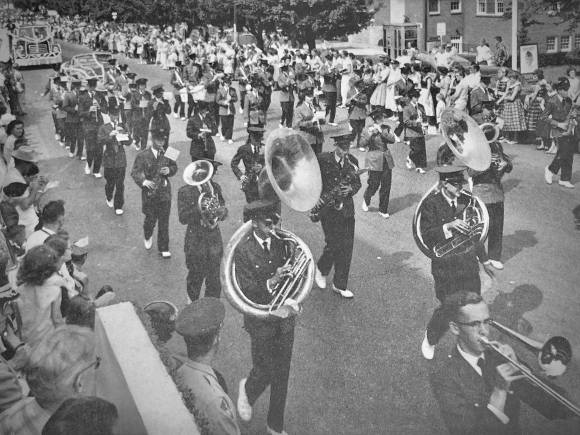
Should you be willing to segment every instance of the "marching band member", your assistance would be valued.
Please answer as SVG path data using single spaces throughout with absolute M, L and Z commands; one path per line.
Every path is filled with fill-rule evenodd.
M 245 99 L 247 92 L 247 88 L 249 84 L 249 77 L 251 74 L 251 70 L 249 66 L 245 64 L 246 59 L 242 56 L 239 56 L 238 59 L 238 67 L 237 67 L 234 75 L 234 79 L 238 81 L 238 85 L 240 94 L 240 114 L 244 114 L 245 103 Z
M 326 56 L 325 61 L 320 68 L 319 74 L 323 81 L 322 90 L 325 101 L 325 114 L 326 116 L 330 115 L 328 122 L 328 125 L 333 126 L 339 125 L 335 121 L 337 102 L 337 87 L 336 85 L 338 78 L 335 68 L 332 66 L 333 56 L 329 54 Z
M 185 115 L 185 102 L 182 98 L 183 90 L 187 91 L 186 85 L 184 80 L 182 76 L 182 61 L 176 61 L 175 65 L 175 69 L 172 70 L 171 75 L 170 83 L 173 87 L 173 94 L 175 99 L 175 103 L 173 109 L 173 114 L 176 119 L 181 118 L 181 120 L 186 120 Z M 187 95 L 187 92 L 184 94 Z
M 133 124 L 133 136 L 135 149 L 139 150 L 139 149 L 143 150 L 147 147 L 148 135 L 148 111 L 149 103 L 153 98 L 149 91 L 146 90 L 147 78 L 140 78 L 136 80 L 139 89 L 131 96 L 131 101 Z
M 83 151 L 84 141 L 78 109 L 78 99 L 81 85 L 81 81 L 77 80 L 73 80 L 71 83 L 71 90 L 64 94 L 61 108 L 67 113 L 65 120 L 65 128 L 66 144 L 71 158 L 75 156 L 75 149 L 78 160 L 84 160 Z
M 122 121 L 126 124 L 127 131 L 133 136 L 133 109 L 132 104 L 133 96 L 137 93 L 138 87 L 137 83 L 135 82 L 133 76 L 129 84 L 129 92 L 126 96 L 124 113 L 125 117 Z M 134 74 L 133 72 L 129 74 Z
M 244 126 L 249 128 L 252 127 L 257 127 L 261 128 L 264 127 L 266 120 L 263 108 L 263 98 L 259 93 L 260 79 L 257 75 L 253 74 L 250 77 L 250 84 L 251 88 L 247 93 L 245 97 L 243 117 L 244 119 Z
M 434 278 L 435 294 L 442 305 L 435 310 L 429 323 L 422 346 L 422 352 L 425 358 L 432 359 L 434 355 L 434 347 L 448 330 L 443 303 L 445 298 L 461 290 L 465 290 L 481 295 L 481 287 L 478 260 L 482 262 L 487 275 L 494 276 L 492 267 L 486 259 L 485 248 L 480 243 L 476 242 L 463 252 L 439 258 L 432 258 L 431 272 Z M 466 234 L 470 229 L 468 223 L 462 219 L 462 215 L 469 206 L 471 198 L 461 192 L 466 181 L 464 175 L 465 166 L 449 166 L 436 167 L 439 177 L 439 190 L 434 191 L 424 200 L 420 223 L 424 242 L 430 249 L 454 237 L 459 233 Z
M 331 191 L 338 188 L 338 196 L 334 198 L 333 205 L 324 208 L 320 213 L 320 219 L 325 237 L 326 244 L 317 265 L 315 276 L 316 283 L 320 289 L 326 288 L 326 278 L 334 265 L 335 272 L 333 283 L 333 290 L 344 298 L 351 299 L 355 296 L 352 291 L 347 289 L 348 279 L 352 256 L 355 231 L 355 217 L 353 197 L 362 188 L 358 168 L 358 160 L 353 156 L 349 154 L 349 146 L 353 138 L 351 134 L 331 137 L 336 142 L 334 151 L 321 154 L 318 157 L 322 178 L 322 197 L 326 195 Z M 341 206 L 336 207 L 337 200 Z
M 231 85 L 231 78 L 225 75 L 222 79 L 222 86 L 219 87 L 216 97 L 216 101 L 219 107 L 219 113 L 221 124 L 221 140 L 227 140 L 229 144 L 233 144 L 233 132 L 235 109 L 235 104 L 238 100 L 237 93 L 235 89 Z
M 164 89 L 163 89 L 162 85 L 157 85 L 150 88 L 153 95 L 153 99 L 149 100 L 147 109 L 149 130 L 153 136 L 155 134 L 159 137 L 163 138 L 164 142 L 163 148 L 166 150 L 169 144 L 170 126 L 167 115 L 171 114 L 171 108 L 169 102 L 163 98 Z
M 363 133 L 360 144 L 365 149 L 369 149 L 365 161 L 365 166 L 369 169 L 368 176 L 368 185 L 363 197 L 362 209 L 366 212 L 373 196 L 379 189 L 379 213 L 385 219 L 390 217 L 388 213 L 392 176 L 392 169 L 395 167 L 393 158 L 388 148 L 388 145 L 396 142 L 395 136 L 390 133 L 390 128 L 384 123 L 385 119 L 384 107 L 382 107 L 368 114 L 373 120 L 373 125 L 367 128 Z
M 313 102 L 314 94 L 312 89 L 307 89 L 299 94 L 299 100 L 296 107 L 294 128 L 300 129 L 304 134 L 305 138 L 317 155 L 321 153 L 322 151 L 324 140 L 324 135 L 320 124 L 325 124 L 325 112 L 316 110 Z
M 288 435 L 284 429 L 284 415 L 293 347 L 295 322 L 294 315 L 284 318 L 272 316 L 265 320 L 244 314 L 244 328 L 250 335 L 253 367 L 248 377 L 240 381 L 237 405 L 239 417 L 248 422 L 252 416 L 252 407 L 268 386 L 270 386 L 270 400 L 267 421 L 267 430 L 270 435 Z M 240 288 L 245 295 L 256 303 L 268 303 L 272 297 L 272 290 L 288 278 L 290 266 L 284 266 L 288 254 L 284 242 L 270 234 L 278 222 L 277 203 L 260 200 L 246 205 L 244 209 L 244 221 L 252 220 L 253 231 L 240 242 L 235 253 L 236 272 Z
M 196 107 L 196 112 L 188 121 L 186 129 L 186 135 L 191 139 L 190 150 L 190 155 L 193 162 L 202 159 L 208 159 L 213 160 L 216 153 L 216 147 L 212 135 L 217 133 L 217 129 L 209 112 L 209 106 L 205 101 L 199 101 Z
M 407 158 L 406 167 L 411 170 L 413 164 L 419 174 L 424 174 L 427 164 L 425 138 L 423 124 L 426 124 L 426 118 L 421 107 L 418 103 L 418 99 L 420 95 L 420 90 L 414 89 L 407 94 L 411 102 L 405 106 L 403 110 L 403 123 L 405 127 L 405 139 L 410 142 L 410 151 Z
M 189 55 L 187 63 L 183 69 L 183 73 L 182 77 L 188 89 L 188 101 L 187 120 L 191 117 L 194 111 L 195 107 L 195 102 L 193 97 L 191 91 L 194 87 L 199 85 L 200 81 L 201 73 L 201 69 L 200 65 L 196 61 L 197 54 L 193 53 Z
M 104 79 L 104 84 L 107 88 L 108 90 L 113 91 L 116 81 L 116 59 L 114 58 L 110 58 L 109 60 L 108 58 L 109 69 L 107 70 L 106 71 Z
M 262 139 L 266 129 L 259 127 L 250 127 L 248 141 L 243 145 L 239 147 L 231 162 L 230 166 L 235 175 L 242 183 L 241 188 L 245 195 L 248 204 L 252 202 L 260 199 L 258 187 L 258 177 L 265 163 Z M 239 164 L 241 160 L 244 165 L 244 174 L 239 168 Z
M 209 114 L 213 119 L 217 129 L 219 126 L 219 108 L 216 102 L 216 98 L 218 86 L 218 80 L 220 76 L 214 70 L 206 60 L 202 58 L 202 81 L 206 90 L 206 93 L 204 101 L 207 105 L 209 110 Z
M 280 90 L 279 98 L 282 111 L 280 122 L 280 126 L 292 127 L 294 112 L 294 102 L 295 100 L 294 91 L 296 87 L 293 77 L 293 73 L 289 70 L 291 66 L 285 63 L 280 65 L 280 71 L 277 82 Z
M 212 367 L 212 363 L 219 349 L 221 329 L 225 318 L 225 306 L 216 298 L 207 297 L 190 304 L 180 311 L 175 322 L 175 331 L 183 337 L 186 344 L 188 357 L 185 361 L 180 357 L 175 357 L 184 363 L 176 370 L 180 377 L 188 388 L 195 392 L 197 407 L 207 419 L 209 432 L 213 435 L 240 435 L 234 404 L 227 393 L 227 386 L 223 377 L 216 369 Z
M 269 107 L 271 103 L 273 80 L 273 67 L 270 66 L 267 59 L 260 59 L 256 73 L 259 78 L 259 84 L 258 91 L 262 98 L 262 108 L 264 115 L 264 125 L 267 121 L 267 114 Z
M 97 152 L 95 156 L 95 168 L 101 164 L 101 159 L 103 160 L 104 174 L 106 182 L 105 188 L 106 202 L 109 208 L 114 208 L 117 215 L 123 215 L 124 195 L 124 182 L 127 164 L 126 154 L 124 147 L 129 146 L 132 142 L 131 136 L 125 140 L 120 139 L 120 135 L 125 132 L 126 124 L 120 122 L 118 110 L 112 109 L 108 114 L 103 117 L 106 122 L 99 128 Z
M 220 184 L 211 179 L 202 185 L 192 185 L 192 183 L 200 182 L 208 176 L 208 170 L 196 163 L 191 163 L 184 169 L 184 179 L 187 184 L 178 190 L 178 210 L 179 222 L 183 225 L 187 225 L 184 248 L 186 265 L 188 272 L 186 286 L 188 296 L 191 301 L 196 301 L 200 296 L 202 286 L 205 280 L 205 297 L 212 297 L 219 298 L 221 294 L 220 267 L 223 251 L 223 243 L 218 221 L 226 219 L 228 213 Z M 211 200 L 213 196 L 219 201 L 219 207 L 216 212 L 218 220 L 214 227 L 199 206 L 199 198 L 202 193 L 206 193 L 203 198 Z
M 360 143 L 361 135 L 365 126 L 367 114 L 366 107 L 368 103 L 368 97 L 364 92 L 364 81 L 361 79 L 356 81 L 347 94 L 347 100 L 346 104 L 348 107 L 349 129 L 356 139 L 356 144 L 351 145 L 353 146 L 360 147 Z
M 87 80 L 88 91 L 79 96 L 78 104 L 79 106 L 79 116 L 83 126 L 85 139 L 87 159 L 85 170 L 85 174 L 88 175 L 91 173 L 91 166 L 93 166 L 93 173 L 96 178 L 101 178 L 100 169 L 100 158 L 96 157 L 98 153 L 97 137 L 99 128 L 103 123 L 102 112 L 101 106 L 106 108 L 106 101 L 100 92 L 96 92 L 97 78 Z M 100 154 L 102 157 L 102 149 Z
M 152 135 L 152 146 L 138 153 L 133 164 L 131 175 L 136 184 L 142 189 L 142 211 L 145 216 L 143 227 L 144 231 L 144 244 L 146 249 L 152 249 L 152 237 L 155 226 L 158 222 L 158 236 L 157 240 L 158 250 L 163 258 L 170 258 L 169 245 L 169 220 L 171 208 L 171 185 L 168 178 L 173 176 L 177 171 L 177 165 L 174 161 L 164 156 L 165 151 L 164 144 L 166 137 L 158 130 L 153 130 Z

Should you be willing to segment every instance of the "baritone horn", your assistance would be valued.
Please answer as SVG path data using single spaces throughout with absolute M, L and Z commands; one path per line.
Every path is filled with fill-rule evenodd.
M 300 305 L 308 295 L 314 282 L 315 263 L 311 252 L 306 243 L 293 233 L 284 229 L 276 229 L 271 232 L 272 237 L 277 238 L 286 242 L 289 253 L 285 266 L 290 266 L 290 276 L 272 291 L 272 297 L 267 304 L 260 304 L 250 299 L 241 289 L 236 276 L 235 251 L 239 243 L 253 231 L 252 221 L 248 221 L 241 226 L 232 237 L 225 248 L 221 271 L 222 284 L 227 298 L 234 308 L 243 314 L 267 320 L 270 316 L 287 317 L 300 311 Z M 257 179 L 261 198 L 280 200 L 293 209 L 299 211 L 309 211 L 318 201 L 322 188 L 322 180 L 317 159 L 311 147 L 297 131 L 286 129 L 278 129 L 269 135 L 265 149 L 265 166 Z
M 424 201 L 429 197 L 440 193 L 440 182 L 433 185 L 420 200 L 415 212 L 412 225 L 413 235 L 419 249 L 427 256 L 431 258 L 441 258 L 466 252 L 473 248 L 474 243 L 482 243 L 486 239 L 489 228 L 489 214 L 483 201 L 471 192 L 471 179 L 468 179 L 470 189 L 463 189 L 460 194 L 469 197 L 469 204 L 465 209 L 461 217 L 468 224 L 470 229 L 467 234 L 459 234 L 448 240 L 433 247 L 427 246 L 422 235 L 421 224 L 421 217 Z M 476 122 L 464 112 L 449 107 L 442 112 L 441 123 L 441 131 L 445 141 L 437 155 L 444 155 L 443 148 L 447 147 L 457 159 L 470 168 L 476 171 L 484 171 L 489 168 L 492 160 L 491 151 L 487 138 Z M 447 157 L 442 161 L 438 158 L 438 164 L 443 166 L 452 164 L 451 159 Z
M 193 186 L 199 186 L 201 192 L 198 198 L 197 206 L 201 214 L 202 226 L 212 229 L 218 225 L 219 220 L 225 219 L 227 215 L 227 209 L 220 203 L 218 195 L 216 194 L 210 181 L 214 172 L 214 167 L 213 163 L 207 160 L 199 160 L 189 164 L 185 169 L 183 174 L 183 178 L 186 184 Z

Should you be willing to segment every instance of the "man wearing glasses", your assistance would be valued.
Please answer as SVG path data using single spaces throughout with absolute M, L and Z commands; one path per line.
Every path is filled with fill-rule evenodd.
M 463 186 L 466 182 L 464 171 L 468 168 L 461 166 L 441 166 L 436 169 L 440 176 L 439 189 L 433 191 L 424 201 L 420 222 L 421 231 L 424 242 L 431 250 L 440 243 L 450 240 L 460 234 L 465 234 L 471 229 L 464 219 L 464 213 L 470 202 L 470 197 L 462 192 Z M 436 297 L 442 304 L 446 297 L 459 291 L 466 290 L 477 294 L 481 294 L 478 258 L 486 259 L 485 250 L 482 244 L 471 243 L 467 248 L 441 258 L 432 258 L 432 266 L 431 270 L 434 280 Z M 434 355 L 434 347 L 448 330 L 448 323 L 444 312 L 443 305 L 435 310 L 427 328 L 425 338 L 422 344 L 422 352 L 425 358 L 432 359 Z M 488 275 L 493 276 L 492 267 L 488 259 L 483 265 L 484 269 Z
M 269 411 L 267 419 L 267 430 L 270 435 L 288 435 L 284 429 L 284 414 L 294 337 L 294 315 L 284 318 L 271 316 L 264 320 L 245 314 L 244 319 L 244 327 L 250 336 L 253 367 L 247 379 L 240 380 L 238 403 L 238 413 L 243 420 L 248 421 L 252 418 L 252 406 L 269 385 L 271 386 Z M 238 282 L 241 290 L 252 301 L 259 304 L 269 304 L 272 299 L 273 289 L 289 276 L 291 266 L 284 266 L 288 254 L 285 243 L 271 234 L 279 221 L 278 204 L 274 202 L 259 200 L 246 205 L 244 209 L 244 221 L 252 220 L 253 229 L 237 246 L 235 254 L 235 263 Z

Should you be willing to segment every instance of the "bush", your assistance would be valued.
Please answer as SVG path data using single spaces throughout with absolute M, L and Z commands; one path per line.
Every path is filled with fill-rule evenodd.
M 556 53 L 539 53 L 539 67 L 557 66 L 573 64 L 574 65 L 580 65 L 580 57 L 571 55 L 573 52 L 568 53 L 564 52 L 560 52 Z

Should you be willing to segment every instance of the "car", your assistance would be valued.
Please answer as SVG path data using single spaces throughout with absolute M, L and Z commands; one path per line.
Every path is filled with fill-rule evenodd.
M 72 57 L 70 61 L 62 64 L 61 69 L 62 72 L 71 77 L 81 80 L 86 80 L 90 78 L 97 78 L 102 83 L 104 83 L 107 70 L 109 69 L 108 60 L 113 56 L 109 53 L 103 52 L 95 52 L 91 53 L 81 54 Z
M 12 56 L 15 64 L 19 66 L 48 65 L 56 65 L 62 63 L 62 51 L 61 46 L 53 41 L 51 26 L 45 23 L 36 23 L 34 24 L 22 24 L 17 26 L 12 35 Z

